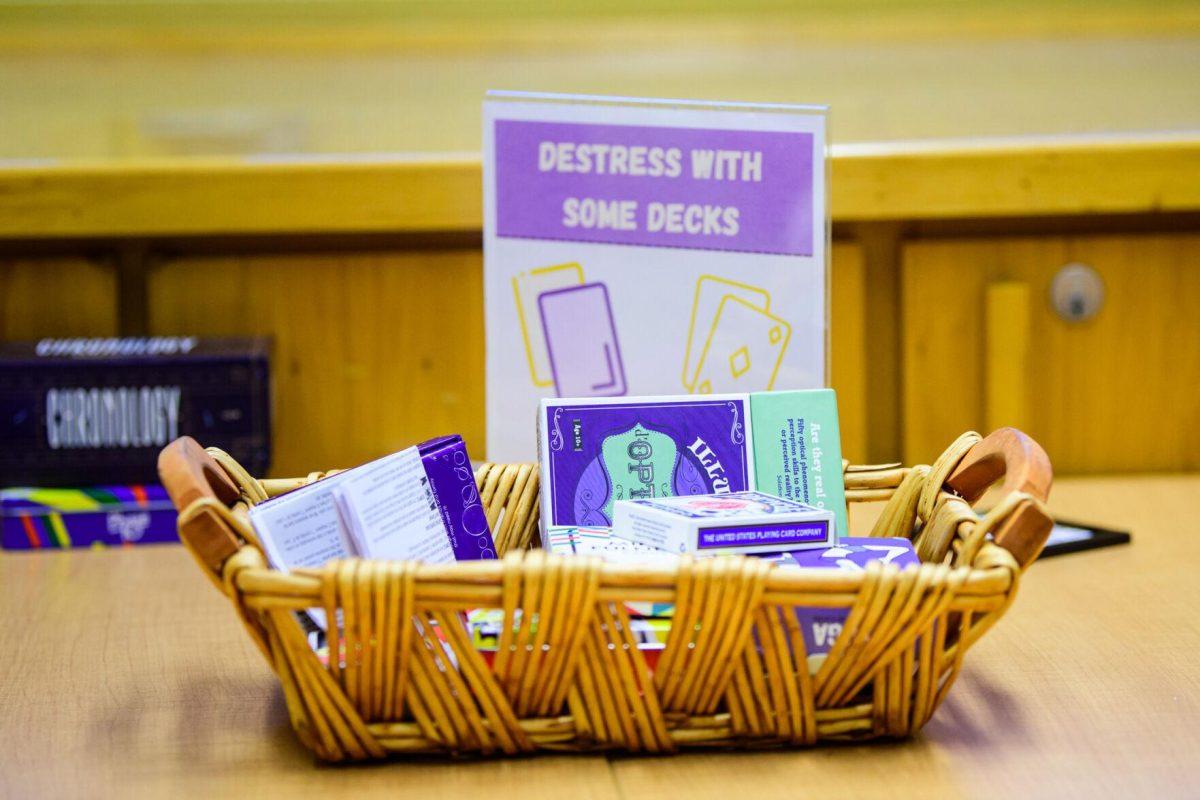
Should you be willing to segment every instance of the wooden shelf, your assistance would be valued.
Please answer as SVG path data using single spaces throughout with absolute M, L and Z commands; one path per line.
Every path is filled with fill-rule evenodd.
M 0 170 L 0 239 L 444 232 L 472 232 L 481 229 L 481 181 L 479 157 L 473 155 L 258 160 L 219 158 L 17 164 Z M 1194 135 L 1130 138 L 1065 137 L 1056 139 L 834 146 L 831 213 L 838 222 L 1195 211 L 1200 208 L 1200 132 Z

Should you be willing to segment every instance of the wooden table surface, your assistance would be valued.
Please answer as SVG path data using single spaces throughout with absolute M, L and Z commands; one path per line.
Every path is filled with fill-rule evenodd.
M 0 652 L 6 656 L 0 688 L 0 797 L 254 796 L 389 797 L 505 797 L 726 799 L 738 791 L 758 797 L 1194 796 L 1200 781 L 1200 543 L 1193 516 L 1200 500 L 1200 476 L 1062 479 L 1052 493 L 1052 506 L 1065 516 L 1133 530 L 1133 545 L 1046 560 L 1028 572 L 1014 607 L 968 656 L 966 668 L 947 701 L 918 737 L 904 742 L 748 753 L 696 752 L 665 758 L 548 756 L 510 760 L 449 762 L 435 759 L 353 767 L 319 767 L 294 739 L 277 683 L 223 601 L 179 547 L 0 555 Z

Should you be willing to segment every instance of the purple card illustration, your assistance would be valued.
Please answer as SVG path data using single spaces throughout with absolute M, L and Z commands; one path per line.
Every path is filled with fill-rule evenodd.
M 753 464 L 751 420 L 747 418 L 748 402 L 745 397 L 697 398 L 675 398 L 565 402 L 544 401 L 542 425 L 544 448 L 542 458 L 544 511 L 547 524 L 611 527 L 615 501 L 747 491 L 750 487 Z
M 626 393 L 627 385 L 607 288 L 604 283 L 591 283 L 540 293 L 538 302 L 547 351 L 557 396 L 567 397 L 620 396 Z

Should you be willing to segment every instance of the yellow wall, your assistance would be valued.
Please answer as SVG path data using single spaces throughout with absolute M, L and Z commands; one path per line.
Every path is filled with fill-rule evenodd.
M 0 158 L 125 158 L 208 154 L 420 152 L 478 151 L 480 142 L 479 100 L 491 88 L 756 101 L 828 103 L 833 109 L 832 136 L 837 143 L 1137 131 L 1180 131 L 1200 129 L 1197 64 L 1200 6 L 1181 0 L 976 0 L 867 0 L 700 2 L 412 2 L 306 0 L 237 2 L 11 1 L 0 3 Z
M 0 4 L 0 337 L 119 333 L 272 334 L 276 339 L 276 475 L 348 465 L 437 432 L 458 430 L 483 453 L 483 343 L 478 146 L 481 93 L 491 87 L 723 99 L 827 102 L 832 105 L 833 183 L 832 381 L 840 394 L 844 450 L 853 461 L 928 460 L 963 429 L 1013 421 L 1043 441 L 1062 472 L 1199 469 L 1198 347 L 1200 235 L 1200 6 L 1189 2 L 995 0 L 979 3 L 934 0 L 716 3 L 619 0 L 617 4 L 521 1 L 516 4 L 306 0 L 229 3 L 70 0 Z M 1047 282 L 1070 259 L 1091 263 L 1107 282 L 1109 303 L 1090 324 L 1064 324 L 1046 305 Z M 437 327 L 451 303 L 462 321 L 448 330 Z
M 0 256 L 0 340 L 19 340 L 53 336 L 111 336 L 117 332 L 117 284 L 115 272 L 106 266 L 78 257 L 37 258 Z

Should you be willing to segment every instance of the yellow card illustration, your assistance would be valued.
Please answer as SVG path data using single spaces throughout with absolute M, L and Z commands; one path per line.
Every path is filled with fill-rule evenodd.
M 772 388 L 791 335 L 791 326 L 783 320 L 733 295 L 727 295 L 721 299 L 716 316 L 701 353 L 693 391 L 698 394 L 768 390 Z
M 511 279 L 525 353 L 534 386 L 553 386 L 554 382 L 539 311 L 538 297 L 543 293 L 578 285 L 585 283 L 583 271 L 579 263 L 566 263 L 519 272 Z
M 682 382 L 689 391 L 695 387 L 697 368 L 700 362 L 700 354 L 705 342 L 704 335 L 713 325 L 722 299 L 727 296 L 739 297 L 751 305 L 764 311 L 770 311 L 770 294 L 761 288 L 711 275 L 702 275 L 697 282 L 685 349 Z

